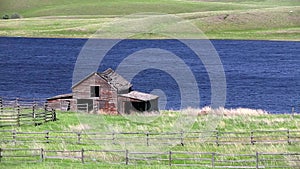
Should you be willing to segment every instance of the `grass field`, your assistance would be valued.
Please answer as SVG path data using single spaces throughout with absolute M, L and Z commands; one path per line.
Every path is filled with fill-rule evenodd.
M 45 0 L 41 1 L 37 0 L 26 0 L 22 1 L 12 0 L 2 0 L 0 7 L 0 15 L 18 13 L 23 16 L 23 19 L 9 20 L 0 20 L 0 36 L 48 37 L 74 37 L 87 38 L 97 30 L 107 23 L 131 14 L 145 12 L 152 12 L 174 14 L 192 23 L 202 30 L 210 39 L 256 39 L 279 40 L 300 40 L 300 2 L 293 0 L 223 0 L 219 1 L 209 0 L 165 0 L 161 1 L 157 0 L 146 1 L 130 0 L 116 0 L 112 1 L 106 0 L 101 1 L 91 0 L 84 1 L 74 0 L 70 1 L 62 0 Z M 142 36 L 139 38 L 146 38 Z
M 300 126 L 300 116 L 297 115 L 293 116 L 286 114 L 277 115 L 273 114 L 254 113 L 247 109 L 235 111 L 238 112 L 246 112 L 246 115 L 232 115 L 228 114 L 219 121 L 217 123 L 215 129 L 228 132 L 232 131 L 237 132 L 257 130 L 282 130 L 286 129 L 295 130 L 299 130 Z M 299 142 L 289 145 L 285 143 L 281 144 L 268 144 L 267 146 L 264 144 L 246 145 L 242 144 L 222 145 L 218 146 L 214 144 L 202 143 L 204 144 L 187 144 L 184 146 L 176 146 L 170 147 L 172 151 L 206 152 L 214 152 L 232 154 L 236 153 L 237 154 L 252 154 L 256 151 L 263 152 L 300 152 Z M 155 131 L 166 132 L 172 129 L 174 120 L 176 120 L 179 115 L 177 111 L 163 111 L 160 118 L 157 119 L 150 123 L 135 122 L 123 116 L 95 115 L 89 115 L 98 120 L 101 116 L 111 127 L 115 126 L 119 126 L 119 132 Z M 82 164 L 78 161 L 74 161 L 70 160 L 69 162 L 65 160 L 61 161 L 50 161 L 42 163 L 21 163 L 17 161 L 15 163 L 5 162 L 1 163 L 0 168 L 81 168 L 85 167 L 116 168 L 170 168 L 167 166 L 161 165 L 147 166 L 139 165 L 135 166 L 115 165 L 109 164 L 109 159 L 114 156 L 107 156 L 108 163 L 100 162 L 96 163 L 90 162 Z M 65 131 L 77 131 L 81 129 L 79 125 L 83 123 L 82 114 L 78 114 L 73 112 L 57 112 L 58 121 L 53 122 L 49 122 L 39 126 L 4 127 L 0 130 L 15 130 L 21 132 Z M 87 149 L 106 149 L 106 147 L 100 144 L 71 144 L 65 141 L 62 141 L 58 143 L 38 143 L 30 142 L 18 143 L 15 145 L 12 143 L 0 143 L 0 148 L 41 148 L 55 150 L 77 150 L 82 148 Z M 207 119 L 207 115 L 196 116 L 195 122 L 192 126 L 191 131 L 196 131 L 203 130 L 203 124 Z M 0 131 L 0 138 L 2 133 Z M 134 117 L 137 115 L 131 115 Z

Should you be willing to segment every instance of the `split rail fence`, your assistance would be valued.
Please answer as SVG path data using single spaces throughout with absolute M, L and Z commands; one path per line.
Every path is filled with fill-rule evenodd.
M 8 98 L 0 97 L 0 108 L 15 108 L 19 106 L 22 107 L 32 107 L 34 104 L 36 107 L 43 108 L 45 104 L 45 99 L 26 98 Z
M 84 132 L 62 131 L 53 131 L 31 132 L 24 132 L 12 130 L 0 130 L 0 143 L 16 143 L 14 144 L 23 143 L 60 143 L 62 142 L 72 144 L 101 144 L 112 145 L 119 144 L 149 146 L 164 145 L 168 144 L 175 145 L 199 144 L 203 143 L 220 145 L 231 144 L 247 144 L 251 145 L 260 144 L 299 144 L 300 140 L 300 130 L 288 130 L 262 130 L 239 132 L 204 131 L 198 132 L 174 132 L 170 133 L 132 132 L 112 132 L 108 133 L 98 132 Z
M 9 126 L 33 125 L 39 125 L 46 122 L 51 121 L 56 121 L 56 114 L 55 110 L 50 108 L 45 105 L 42 106 L 41 103 L 36 102 L 32 102 L 28 100 L 24 101 L 17 100 L 9 101 L 5 101 L 0 98 L 0 127 Z
M 251 168 L 255 169 L 270 168 L 295 168 L 300 166 L 300 153 L 274 153 L 256 152 L 252 154 L 223 154 L 212 152 L 181 152 L 177 151 L 157 152 L 134 152 L 126 150 L 86 150 L 82 149 L 78 150 L 49 150 L 41 148 L 39 149 L 12 149 L 0 148 L 0 162 L 42 162 L 46 161 L 59 162 L 69 160 L 69 162 L 76 162 L 87 163 L 98 162 L 104 164 L 142 165 L 157 165 L 180 166 L 189 166 L 207 168 Z

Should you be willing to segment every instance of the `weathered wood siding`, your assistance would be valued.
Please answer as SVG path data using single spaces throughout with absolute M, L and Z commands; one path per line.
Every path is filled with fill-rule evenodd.
M 117 112 L 117 90 L 113 87 L 107 83 L 107 81 L 103 79 L 103 78 L 96 74 L 94 74 L 88 78 L 83 81 L 72 89 L 73 97 L 75 99 L 93 99 L 94 101 L 94 105 L 96 105 L 100 106 L 99 109 L 109 113 L 110 114 L 116 114 Z M 91 97 L 91 86 L 100 86 L 99 93 L 99 97 Z
M 150 99 L 150 104 L 151 106 L 148 111 L 151 111 L 149 112 L 154 111 L 159 111 L 158 104 L 158 97 L 157 99 L 151 100 Z

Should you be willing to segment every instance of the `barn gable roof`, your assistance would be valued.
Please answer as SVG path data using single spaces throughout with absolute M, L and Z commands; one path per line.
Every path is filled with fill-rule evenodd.
M 75 84 L 71 87 L 72 89 L 80 84 L 86 80 L 94 75 L 98 74 L 96 73 L 98 72 L 92 72 L 92 73 L 88 75 L 84 78 Z
M 129 90 L 132 86 L 132 84 L 125 79 L 120 75 L 114 71 L 110 68 L 101 73 L 98 73 L 98 75 L 105 79 L 108 83 L 116 88 L 117 88 L 119 93 L 123 91 L 129 92 Z
M 116 88 L 118 91 L 118 93 L 122 93 L 122 91 L 127 91 L 128 93 L 131 86 L 132 88 L 132 84 L 125 79 L 120 75 L 114 71 L 110 68 L 102 72 L 94 72 L 90 74 L 80 81 L 78 82 L 74 85 L 71 87 L 73 88 L 77 86 L 89 78 L 94 75 L 97 75 L 104 79 L 109 84 Z

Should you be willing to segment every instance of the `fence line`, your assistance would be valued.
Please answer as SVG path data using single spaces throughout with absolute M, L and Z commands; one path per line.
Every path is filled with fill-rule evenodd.
M 42 99 L 28 98 L 6 98 L 0 97 L 0 108 L 5 108 L 9 107 L 12 108 L 16 108 L 17 106 L 24 107 L 32 107 L 34 104 L 37 107 L 44 107 L 45 103 L 46 103 L 46 99 Z
M 58 104 L 56 103 L 46 102 L 46 99 L 22 98 L 6 98 L 0 97 L 0 110 L 2 110 L 4 108 L 15 108 L 19 107 L 28 108 L 34 106 L 41 108 L 47 106 L 54 109 L 57 108 L 62 111 L 68 111 L 70 107 L 70 102 L 63 102 L 63 101 L 59 103 L 59 106 L 53 106 L 53 104 Z M 77 104 L 77 103 L 73 105 L 75 105 L 77 113 L 78 112 L 88 112 L 89 108 L 87 103 L 85 104 Z M 98 110 L 99 105 L 94 105 L 93 104 L 94 108 L 93 110 Z
M 0 142 L 4 142 L 25 143 L 25 142 L 34 143 L 40 142 L 43 143 L 51 143 L 66 142 L 72 144 L 93 144 L 97 143 L 102 144 L 108 144 L 125 143 L 131 145 L 137 145 L 148 146 L 166 144 L 174 145 L 175 144 L 181 145 L 203 143 L 220 145 L 231 144 L 247 144 L 251 145 L 260 144 L 298 144 L 300 141 L 300 130 L 263 130 L 239 132 L 204 131 L 184 132 L 161 133 L 145 132 L 106 132 L 108 133 L 100 132 L 84 132 L 62 131 L 25 132 L 20 132 L 13 130 L 0 130 L 0 136 L 1 134 Z
M 30 106 L 35 105 L 41 107 L 42 107 L 46 104 L 52 105 L 50 104 L 52 103 L 47 103 L 47 99 L 45 98 L 25 98 L 7 97 L 0 97 L 0 108 L 3 107 L 16 107 L 17 105 L 21 105 L 26 106 L 24 105 Z M 78 111 L 84 111 L 88 112 L 88 105 L 84 104 L 75 104 L 77 112 Z M 291 106 L 291 115 L 293 115 L 297 114 L 297 109 L 298 107 L 300 111 L 300 104 L 296 104 Z M 60 106 L 60 110 L 65 111 L 68 109 L 69 103 L 62 103 L 61 101 L 59 108 Z M 92 106 L 95 107 L 93 108 L 97 110 L 99 109 L 99 105 L 97 104 Z
M 30 162 L 42 162 L 52 160 L 67 160 L 78 161 L 82 163 L 89 162 L 101 162 L 130 165 L 142 164 L 143 165 L 151 165 L 155 164 L 159 165 L 178 166 L 192 166 L 212 168 L 252 168 L 256 169 L 263 168 L 290 168 L 299 167 L 300 161 L 300 153 L 280 153 L 260 152 L 256 152 L 252 154 L 224 154 L 213 152 L 186 152 L 178 151 L 156 152 L 134 152 L 126 150 L 84 150 L 83 148 L 78 150 L 49 150 L 41 148 L 39 149 L 12 149 L 0 148 L 0 162 L 11 162 L 9 161 L 17 162 L 21 161 Z M 106 159 L 113 156 L 109 162 L 106 161 Z
M 21 105 L 23 106 L 18 105 L 14 108 L 10 108 L 8 109 L 3 107 L 3 106 L 0 101 L 0 127 L 9 126 L 33 125 L 35 125 L 36 126 L 49 121 L 56 121 L 56 112 L 54 109 L 50 109 L 46 106 L 42 109 L 41 109 L 36 105 L 27 106 Z

